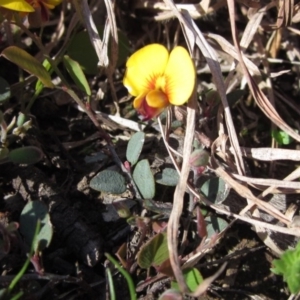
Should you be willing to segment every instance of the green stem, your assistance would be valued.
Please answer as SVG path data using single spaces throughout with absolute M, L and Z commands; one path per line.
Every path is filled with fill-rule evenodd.
M 22 291 L 18 292 L 15 296 L 12 296 L 11 300 L 16 300 L 20 299 L 23 295 L 23 292 Z
M 105 253 L 105 255 L 109 261 L 111 261 L 122 275 L 123 275 L 127 282 L 130 294 L 130 298 L 131 300 L 135 300 L 137 299 L 134 285 L 133 281 L 130 275 L 126 270 L 121 267 L 117 260 L 112 257 L 109 253 Z
M 22 277 L 26 271 L 29 265 L 30 261 L 31 258 L 34 252 L 34 248 L 37 236 L 40 230 L 41 225 L 40 222 L 41 221 L 38 221 L 36 227 L 34 236 L 31 247 L 30 252 L 22 268 L 12 281 L 8 287 L 8 293 L 11 293 L 14 288 L 18 282 Z
M 112 276 L 111 272 L 109 268 L 107 268 L 106 271 L 108 283 L 109 286 L 110 300 L 116 300 L 115 290 Z

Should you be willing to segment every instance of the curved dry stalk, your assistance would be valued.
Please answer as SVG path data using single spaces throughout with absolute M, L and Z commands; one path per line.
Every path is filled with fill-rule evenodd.
M 185 292 L 188 290 L 181 270 L 177 247 L 178 239 L 179 221 L 183 207 L 183 198 L 186 191 L 187 183 L 190 167 L 189 158 L 192 147 L 193 139 L 194 138 L 196 105 L 195 106 L 196 98 L 195 92 L 188 103 L 187 116 L 187 126 L 186 131 L 187 133 L 185 137 L 183 151 L 183 161 L 179 181 L 176 188 L 174 195 L 173 207 L 168 224 L 167 237 L 168 243 L 168 247 L 170 260 L 174 274 L 179 285 L 181 291 Z

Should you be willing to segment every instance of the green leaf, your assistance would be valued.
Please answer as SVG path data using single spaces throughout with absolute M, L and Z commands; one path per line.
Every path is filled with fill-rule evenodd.
M 279 130 L 273 130 L 272 132 L 272 136 L 277 142 L 280 146 L 283 145 L 288 145 L 293 142 L 293 138 L 289 136 L 286 132 Z
M 63 57 L 63 61 L 66 68 L 71 77 L 78 88 L 79 88 L 89 96 L 91 95 L 91 90 L 84 73 L 83 72 L 81 67 L 78 62 L 70 58 L 70 57 L 66 55 Z
M 26 147 L 18 148 L 10 151 L 8 155 L 8 157 L 13 163 L 20 164 L 33 164 L 39 162 L 43 157 L 43 152 L 38 148 L 34 146 L 28 146 Z
M 51 69 L 51 65 L 48 59 L 45 59 L 42 64 L 45 69 L 46 69 L 49 74 L 51 74 L 53 70 Z M 39 80 L 36 82 L 35 91 L 38 91 L 36 92 L 42 91 L 42 90 L 44 86 L 41 80 Z
M 99 73 L 99 70 L 97 66 L 98 62 L 98 58 L 94 49 L 91 43 L 87 31 L 82 31 L 75 35 L 71 41 L 69 46 L 67 50 L 68 55 L 73 59 L 77 61 L 81 66 L 84 72 L 88 74 L 95 75 Z M 125 63 L 127 58 L 131 52 L 128 39 L 126 35 L 122 31 L 118 31 L 118 37 L 119 41 L 118 50 L 118 56 L 117 67 Z M 104 27 L 100 25 L 97 29 L 101 37 L 103 35 L 103 31 Z M 108 48 L 110 50 L 110 42 Z
M 20 220 L 20 231 L 24 238 L 26 242 L 29 246 L 32 244 L 36 228 L 37 221 L 40 220 L 41 222 L 41 227 L 40 231 L 37 236 L 35 245 L 34 246 L 35 251 L 38 250 L 42 250 L 47 247 L 48 247 L 51 241 L 53 233 L 53 229 L 50 221 L 50 217 L 48 213 L 48 210 L 46 205 L 40 201 L 29 201 L 25 206 L 21 213 Z
M 102 192 L 110 193 L 115 194 L 122 194 L 126 189 L 126 185 L 124 177 L 116 171 L 109 170 L 105 170 L 100 172 L 90 181 L 90 187 L 95 190 Z
M 202 275 L 201 274 L 198 269 L 194 268 L 187 270 L 184 272 L 184 277 L 186 281 L 186 283 L 189 288 L 192 292 L 194 292 L 198 286 L 202 283 L 203 279 Z
M 287 250 L 281 255 L 280 259 L 273 260 L 273 264 L 274 268 L 271 269 L 272 272 L 278 275 L 282 275 L 285 282 L 287 282 L 288 287 L 291 293 L 296 294 L 300 293 L 300 244 L 299 241 L 295 249 L 291 250 Z
M 127 160 L 132 164 L 130 165 L 134 165 L 136 164 L 138 160 L 144 144 L 145 138 L 145 133 L 143 132 L 136 132 L 130 139 L 127 146 L 126 155 Z
M 45 68 L 38 60 L 22 49 L 15 46 L 10 46 L 3 50 L 1 54 L 3 56 L 8 60 L 14 63 L 24 70 L 31 74 L 36 76 L 46 87 L 50 88 L 54 88 L 54 86 L 52 82 L 51 83 L 51 78 L 49 74 Z
M 203 278 L 201 274 L 198 269 L 194 268 L 190 269 L 185 269 L 183 272 L 183 276 L 187 285 L 191 292 L 194 292 L 197 288 L 203 281 Z M 172 288 L 179 291 L 179 286 L 177 282 L 176 281 L 172 281 L 171 284 L 171 288 Z
M 213 177 L 204 182 L 200 189 L 201 193 L 210 201 L 216 204 L 220 204 L 221 203 L 226 199 L 228 195 L 230 190 L 229 188 L 223 179 L 218 177 Z
M 138 264 L 141 268 L 148 268 L 151 266 L 159 266 L 165 261 L 169 258 L 169 255 L 167 243 L 167 238 L 166 233 L 159 233 L 152 238 L 145 244 L 142 247 L 137 256 L 137 260 Z
M 213 216 L 210 216 L 205 218 L 205 221 L 207 224 L 206 228 L 207 232 L 207 238 L 209 238 L 213 236 L 214 234 L 222 232 L 228 225 L 228 222 L 221 218 Z
M 146 159 L 139 161 L 136 166 L 133 173 L 133 178 L 138 188 L 144 199 L 150 199 L 154 198 L 155 194 L 155 183 L 153 175 L 151 171 L 149 163 L 147 159 Z
M 172 168 L 166 168 L 164 169 L 163 169 L 162 173 L 156 174 L 155 178 L 157 183 L 168 186 L 176 186 L 178 182 L 179 178 L 179 176 L 176 170 Z
M 11 93 L 10 86 L 8 83 L 4 78 L 0 77 L 0 103 L 5 101 L 11 97 Z

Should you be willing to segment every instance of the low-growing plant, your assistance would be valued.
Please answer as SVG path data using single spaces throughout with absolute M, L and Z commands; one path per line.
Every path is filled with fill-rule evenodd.
M 298 242 L 297 246 L 293 249 L 286 250 L 278 259 L 273 260 L 272 265 L 273 263 L 273 268 L 270 269 L 274 274 L 281 275 L 284 281 L 286 282 L 291 293 L 296 294 L 300 293 L 300 242 Z

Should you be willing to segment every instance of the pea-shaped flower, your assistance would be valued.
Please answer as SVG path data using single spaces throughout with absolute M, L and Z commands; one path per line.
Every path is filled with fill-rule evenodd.
M 163 45 L 157 44 L 152 44 L 142 48 L 133 54 L 128 60 L 126 66 L 127 67 L 123 82 L 130 94 L 136 97 L 133 103 L 134 108 L 147 120 L 158 116 L 164 109 L 170 105 L 181 105 L 187 102 L 193 91 L 195 83 L 195 70 L 194 65 L 186 49 L 180 46 L 175 47 L 170 53 Z

